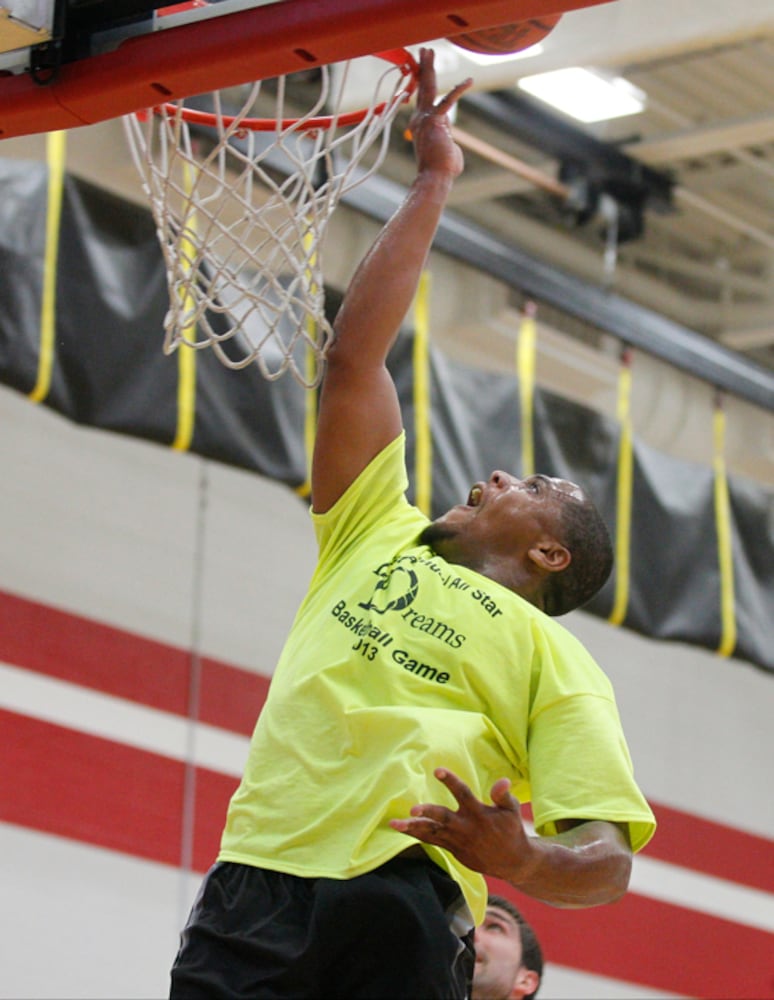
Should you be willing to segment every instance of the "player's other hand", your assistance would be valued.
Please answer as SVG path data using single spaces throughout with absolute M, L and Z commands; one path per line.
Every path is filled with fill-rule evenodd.
M 510 793 L 510 781 L 505 777 L 494 784 L 490 792 L 492 804 L 488 805 L 478 800 L 467 785 L 448 769 L 440 768 L 435 771 L 435 777 L 447 787 L 457 801 L 459 808 L 455 811 L 436 804 L 418 804 L 411 809 L 410 818 L 390 820 L 390 827 L 425 843 L 447 849 L 464 865 L 474 871 L 511 881 L 528 872 L 532 859 L 531 839 L 527 834 L 521 818 L 520 802 Z

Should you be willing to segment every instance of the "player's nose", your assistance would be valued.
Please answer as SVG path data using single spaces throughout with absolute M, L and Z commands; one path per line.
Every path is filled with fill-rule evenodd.
M 489 480 L 491 484 L 499 488 L 506 488 L 519 482 L 517 479 L 510 474 L 502 470 L 494 470 L 491 474 Z

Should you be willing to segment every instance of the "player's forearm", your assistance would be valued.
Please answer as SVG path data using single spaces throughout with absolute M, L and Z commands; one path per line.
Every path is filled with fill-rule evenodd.
M 329 353 L 329 360 L 355 357 L 359 365 L 382 364 L 409 309 L 454 178 L 446 172 L 426 170 L 417 176 L 401 206 L 386 225 L 355 273 L 335 322 L 335 345 Z M 347 350 L 350 339 L 355 343 L 352 356 Z
M 566 908 L 580 908 L 604 904 L 616 900 L 626 892 L 631 872 L 631 851 L 622 832 L 610 823 L 588 822 L 551 837 L 530 837 L 530 858 L 526 861 L 522 858 L 512 871 L 505 871 L 499 874 L 521 891 L 547 903 Z

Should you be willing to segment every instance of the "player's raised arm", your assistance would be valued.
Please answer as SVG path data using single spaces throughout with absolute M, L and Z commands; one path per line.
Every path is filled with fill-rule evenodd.
M 410 123 L 417 162 L 417 175 L 404 201 L 382 230 L 355 272 L 334 325 L 335 336 L 327 354 L 326 372 L 323 381 L 312 473 L 312 499 L 315 512 L 327 511 L 368 463 L 401 431 L 402 423 L 397 394 L 384 362 L 412 301 L 454 178 L 463 170 L 462 153 L 452 138 L 447 113 L 471 82 L 467 80 L 438 101 L 432 51 L 424 48 L 421 52 L 416 108 Z

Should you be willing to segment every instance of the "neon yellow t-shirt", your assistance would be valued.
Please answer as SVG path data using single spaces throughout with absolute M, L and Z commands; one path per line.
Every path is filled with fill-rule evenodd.
M 454 771 L 484 802 L 494 781 L 509 776 L 515 797 L 531 803 L 537 833 L 551 834 L 558 819 L 599 819 L 628 824 L 633 849 L 644 847 L 656 827 L 653 815 L 636 785 L 610 682 L 585 649 L 564 627 L 509 590 L 474 571 L 448 563 L 416 540 L 428 519 L 405 500 L 404 437 L 400 436 L 376 457 L 328 513 L 312 515 L 320 548 L 318 564 L 275 671 L 267 700 L 255 728 L 244 776 L 230 803 L 219 858 L 307 877 L 350 878 L 376 868 L 414 842 L 388 825 L 389 818 L 405 818 L 415 803 L 434 802 L 456 808 L 456 802 L 432 774 L 439 765 Z M 482 920 L 486 898 L 485 880 L 441 849 L 425 845 L 429 855 L 459 882 L 476 921 Z

